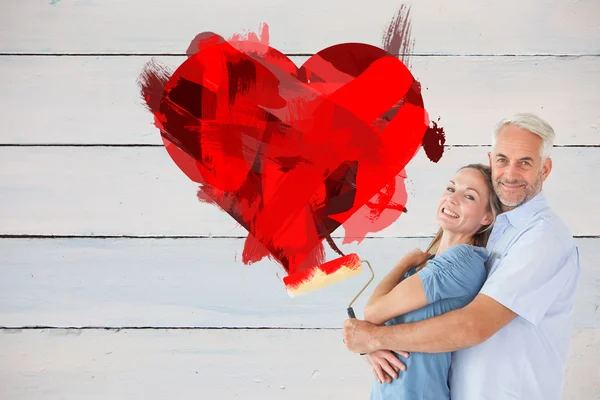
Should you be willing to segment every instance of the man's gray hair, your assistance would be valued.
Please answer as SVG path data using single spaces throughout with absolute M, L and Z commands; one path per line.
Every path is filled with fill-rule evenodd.
M 550 157 L 555 138 L 555 133 L 552 127 L 547 122 L 536 115 L 529 113 L 520 113 L 502 120 L 496 125 L 492 138 L 492 147 L 495 147 L 497 137 L 500 130 L 507 125 L 514 125 L 537 135 L 542 138 L 543 143 L 540 152 L 543 161 L 544 160 Z

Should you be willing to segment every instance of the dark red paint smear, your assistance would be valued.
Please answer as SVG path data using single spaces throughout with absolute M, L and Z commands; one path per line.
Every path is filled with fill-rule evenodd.
M 444 150 L 444 145 L 446 140 L 445 136 L 444 129 L 436 124 L 436 122 L 432 121 L 432 126 L 428 128 L 423 138 L 423 146 L 426 154 L 430 160 L 437 163 L 441 158 L 443 154 Z
M 405 205 L 404 168 L 420 148 L 428 125 L 419 86 L 404 64 L 396 57 L 377 47 L 357 43 L 341 44 L 324 49 L 312 57 L 299 69 L 285 55 L 263 43 L 243 41 L 224 41 L 216 35 L 204 34 L 188 50 L 188 58 L 167 81 L 155 64 L 148 64 L 140 77 L 143 97 L 154 116 L 169 155 L 185 174 L 200 185 L 199 199 L 219 206 L 250 232 L 241 257 L 246 264 L 268 257 L 278 261 L 290 276 L 324 262 L 323 240 L 344 223 L 347 238 L 362 239 L 373 227 L 373 222 L 385 220 L 385 225 L 398 218 Z M 160 87 L 164 91 L 157 100 Z
M 383 40 L 383 49 L 394 55 L 398 55 L 403 63 L 410 69 L 410 57 L 413 50 L 415 42 L 411 35 L 411 29 L 410 6 L 403 4 L 394 16 L 390 24 L 384 33 Z

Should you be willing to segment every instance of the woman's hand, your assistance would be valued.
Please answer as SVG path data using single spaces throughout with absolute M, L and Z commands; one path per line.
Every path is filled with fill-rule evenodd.
M 385 383 L 383 382 L 391 383 L 392 379 L 397 379 L 399 370 L 405 371 L 406 369 L 405 365 L 395 356 L 395 354 L 388 350 L 378 350 L 366 355 L 367 358 L 373 367 L 373 372 L 379 383 Z M 403 357 L 408 358 L 408 353 L 404 352 L 397 353 Z
M 410 269 L 410 267 L 419 265 L 426 261 L 426 260 L 430 255 L 429 253 L 425 252 L 420 249 L 416 248 L 406 254 L 397 265 L 408 265 Z

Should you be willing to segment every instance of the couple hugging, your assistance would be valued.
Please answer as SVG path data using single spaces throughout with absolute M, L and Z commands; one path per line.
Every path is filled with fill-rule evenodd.
M 488 166 L 475 164 L 462 167 L 448 183 L 439 201 L 436 215 L 439 231 L 426 251 L 414 250 L 404 256 L 375 289 L 364 311 L 365 320 L 347 319 L 343 326 L 344 341 L 350 351 L 364 354 L 372 366 L 375 377 L 370 399 L 435 400 L 501 400 L 505 399 L 542 400 L 561 400 L 565 366 L 572 328 L 574 296 L 580 270 L 578 249 L 568 228 L 546 203 L 542 187 L 552 168 L 551 152 L 555 136 L 553 129 L 543 120 L 533 114 L 519 114 L 499 123 L 494 132 Z

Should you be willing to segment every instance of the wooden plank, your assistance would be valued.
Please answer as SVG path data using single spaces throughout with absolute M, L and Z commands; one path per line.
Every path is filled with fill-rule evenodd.
M 313 52 L 340 42 L 362 42 L 379 45 L 383 32 L 401 3 L 395 0 L 382 0 L 368 4 L 358 0 L 336 0 L 325 3 L 318 0 L 307 0 L 301 3 L 267 2 L 254 3 L 250 7 L 244 0 L 233 0 L 216 2 L 176 0 L 169 2 L 156 2 L 108 0 L 100 2 L 57 1 L 55 5 L 40 1 L 4 1 L 0 6 L 0 37 L 11 39 L 1 42 L 0 52 L 24 52 L 47 53 L 63 52 L 92 53 L 128 53 L 151 52 L 184 53 L 192 39 L 201 31 L 213 31 L 226 37 L 249 30 L 256 31 L 263 21 L 270 25 L 271 44 L 283 52 Z M 507 0 L 500 3 L 491 1 L 475 3 L 464 1 L 449 3 L 443 0 L 425 0 L 412 3 L 413 36 L 416 40 L 415 51 L 425 53 L 568 53 L 587 54 L 600 52 L 600 29 L 596 20 L 600 7 L 597 1 L 537 0 L 524 3 L 517 0 Z M 176 24 L 166 22 L 169 16 L 177 20 Z
M 563 393 L 563 399 L 600 399 L 600 369 L 599 365 L 600 357 L 600 330 L 596 329 L 578 329 L 573 332 L 565 374 L 565 387 Z
M 214 206 L 200 203 L 196 198 L 196 185 L 183 174 L 170 159 L 164 148 L 111 148 L 1 147 L 0 152 L 0 222 L 0 234 L 80 235 L 187 235 L 244 236 L 248 233 L 227 214 Z M 600 215 L 597 211 L 598 186 L 597 175 L 600 170 L 600 148 L 556 148 L 553 154 L 554 168 L 545 186 L 549 202 L 564 219 L 574 235 L 599 235 Z M 472 162 L 487 162 L 487 148 L 448 148 L 439 163 L 431 163 L 421 150 L 407 167 L 408 213 L 403 214 L 395 224 L 369 236 L 386 237 L 432 235 L 437 229 L 434 217 L 438 200 L 448 181 L 459 167 Z M 335 231 L 335 235 L 343 235 L 342 228 Z
M 433 121 L 440 117 L 447 136 L 447 144 L 489 144 L 492 126 L 503 117 L 519 111 L 532 111 L 547 119 L 557 131 L 557 144 L 600 144 L 600 114 L 594 105 L 600 103 L 600 57 L 561 58 L 549 57 L 413 57 L 412 74 L 422 82 L 425 105 Z M 136 80 L 149 57 L 7 57 L 0 57 L 0 76 L 11 77 L 2 84 L 0 117 L 4 123 L 4 128 L 0 134 L 0 144 L 62 143 L 85 144 L 163 144 L 158 131 L 154 126 L 151 114 L 143 107 Z M 185 57 L 157 57 L 158 61 L 175 69 L 184 62 Z M 291 57 L 300 66 L 308 57 Z
M 204 398 L 233 399 L 363 399 L 368 397 L 372 380 L 370 368 L 365 359 L 345 350 L 340 331 L 287 330 L 277 331 L 253 330 L 129 330 L 117 331 L 93 330 L 39 330 L 5 331 L 0 336 L 0 376 L 3 382 L 0 386 L 0 397 L 7 400 L 28 398 L 49 400 L 70 398 L 101 399 L 156 399 L 189 398 L 191 393 L 201 393 Z M 565 379 L 564 399 L 596 399 L 599 395 L 600 329 L 574 330 Z
M 3 261 L 0 266 L 0 326 L 11 327 L 35 326 L 82 327 L 94 326 L 109 327 L 242 327 L 339 328 L 346 317 L 346 306 L 371 276 L 367 268 L 358 276 L 299 297 L 289 298 L 281 280 L 286 274 L 275 262 L 267 260 L 246 267 L 241 260 L 243 239 L 207 239 L 0 239 L 0 251 Z M 600 315 L 597 311 L 600 301 L 600 268 L 596 261 L 600 256 L 600 239 L 577 239 L 581 257 L 581 275 L 575 305 L 575 327 L 600 328 Z M 425 248 L 430 239 L 369 239 L 359 244 L 341 246 L 343 253 L 355 252 L 372 263 L 376 278 L 354 305 L 357 316 L 361 317 L 366 302 L 377 284 L 404 254 L 416 247 Z M 339 257 L 327 249 L 327 261 Z

